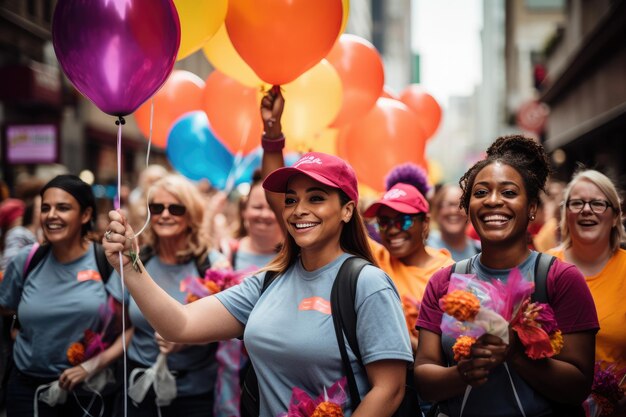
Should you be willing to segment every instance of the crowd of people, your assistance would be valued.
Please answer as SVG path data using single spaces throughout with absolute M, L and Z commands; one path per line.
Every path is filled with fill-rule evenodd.
M 386 191 L 376 199 L 361 199 L 355 171 L 339 157 L 317 152 L 305 153 L 293 166 L 284 167 L 281 117 L 285 103 L 280 90 L 272 89 L 263 97 L 260 114 L 264 124 L 262 165 L 245 195 L 235 197 L 205 190 L 187 179 L 156 165 L 147 169 L 120 209 L 103 213 L 89 185 L 75 175 L 58 175 L 46 183 L 32 180 L 27 192 L 0 201 L 0 310 L 4 314 L 2 338 L 4 356 L 2 390 L 7 416 L 188 416 L 247 417 L 252 397 L 257 416 L 392 416 L 412 391 L 405 387 L 408 368 L 421 405 L 402 415 L 459 416 L 583 416 L 595 405 L 604 405 L 603 415 L 626 417 L 625 375 L 626 371 L 626 309 L 621 300 L 626 291 L 626 238 L 620 192 L 608 176 L 593 169 L 580 169 L 566 185 L 550 179 L 549 161 L 542 145 L 519 134 L 497 138 L 482 158 L 456 183 L 428 186 L 424 170 L 410 165 L 398 167 L 387 176 Z M 534 284 L 533 301 L 548 305 L 561 340 L 553 355 L 531 359 L 522 336 L 507 329 L 500 337 L 489 331 L 477 337 L 462 355 L 446 326 L 444 298 L 452 291 L 452 278 L 464 274 L 477 282 L 498 282 L 491 297 L 503 297 L 513 276 Z M 354 257 L 364 260 L 351 300 L 356 314 L 356 347 L 341 351 L 337 340 L 344 335 L 332 307 L 343 263 Z M 613 398 L 603 401 L 594 394 L 601 371 L 617 377 Z M 256 393 L 241 387 L 254 373 Z M 538 265 L 547 257 L 550 261 L 545 273 Z

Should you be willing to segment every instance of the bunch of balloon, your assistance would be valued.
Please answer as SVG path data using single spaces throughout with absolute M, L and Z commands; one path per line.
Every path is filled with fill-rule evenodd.
M 207 42 L 203 48 L 203 52 L 208 61 L 220 72 L 229 77 L 248 87 L 253 87 L 257 89 L 267 89 L 269 88 L 255 73 L 250 67 L 239 55 L 232 44 L 228 35 L 225 23 L 218 30 L 216 34 Z
M 205 84 L 201 78 L 191 72 L 182 70 L 174 70 L 163 86 L 153 97 L 138 108 L 134 115 L 135 119 L 140 130 L 146 138 L 150 138 L 151 111 L 153 108 L 151 143 L 160 148 L 166 149 L 168 133 L 175 120 L 185 113 L 202 109 L 202 100 Z
M 282 118 L 282 125 L 284 134 L 292 144 L 304 142 L 328 126 L 334 119 L 341 108 L 342 98 L 342 86 L 341 79 L 332 65 L 323 58 L 319 63 L 291 82 L 282 86 L 285 103 L 285 107 Z
M 360 181 L 379 192 L 384 190 L 384 178 L 391 169 L 400 164 L 411 162 L 425 167 L 424 150 L 426 138 L 417 119 L 409 108 L 399 101 L 380 97 L 374 107 L 362 118 L 343 129 L 340 134 L 337 143 L 338 155 L 348 161 L 355 170 Z
M 441 108 L 435 98 L 431 95 L 421 86 L 417 84 L 411 84 L 402 91 L 399 99 L 410 108 L 416 115 L 420 125 L 427 139 L 430 139 L 436 131 L 441 121 L 442 113 Z
M 181 27 L 181 39 L 180 48 L 178 53 L 177 60 L 183 59 L 202 48 L 205 43 L 209 41 L 223 24 L 228 8 L 228 0 L 174 0 L 175 5 L 179 15 Z
M 123 2 L 104 0 L 83 1 L 59 0 L 55 8 L 52 25 L 52 39 L 55 52 L 62 69 L 77 90 L 93 102 L 99 109 L 108 114 L 121 117 L 132 113 L 164 84 L 173 68 L 180 44 L 180 24 L 177 12 L 172 0 L 127 0 Z
M 202 109 L 206 112 L 214 132 L 234 155 L 241 152 L 245 156 L 259 145 L 263 127 L 259 109 L 262 94 L 260 90 L 244 85 L 216 70 L 207 77 L 202 99 Z
M 281 85 L 289 83 L 314 66 L 328 54 L 339 34 L 343 19 L 343 7 L 342 0 L 229 0 L 228 12 L 225 21 L 229 38 L 238 54 L 249 66 L 261 80 L 272 85 Z
M 354 35 L 342 34 L 326 58 L 337 71 L 341 79 L 343 90 L 343 102 L 339 113 L 332 123 L 333 127 L 343 126 L 363 116 L 373 107 L 383 91 L 384 81 L 384 70 L 381 58 L 375 47 L 369 41 Z
M 206 114 L 202 111 L 195 111 L 186 114 L 176 121 L 169 133 L 166 151 L 168 159 L 173 168 L 186 177 L 193 180 L 207 179 L 213 187 L 221 190 L 226 186 L 229 175 L 233 165 L 233 156 L 212 131 Z

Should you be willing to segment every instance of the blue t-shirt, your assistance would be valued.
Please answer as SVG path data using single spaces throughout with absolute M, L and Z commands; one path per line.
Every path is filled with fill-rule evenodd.
M 181 397 L 202 394 L 213 390 L 216 378 L 217 366 L 215 360 L 216 342 L 212 344 L 188 346 L 178 352 L 169 354 L 167 360 L 169 369 L 176 372 L 177 395 Z M 124 303 L 128 306 L 128 313 L 135 330 L 129 346 L 127 354 L 128 358 L 148 368 L 154 364 L 160 351 L 155 338 L 155 330 L 144 317 L 133 298 L 126 291 Z M 153 256 L 144 266 L 155 282 L 171 296 L 185 305 L 187 293 L 180 291 L 180 282 L 188 276 L 198 277 L 196 262 L 192 260 L 184 264 L 178 264 L 174 265 L 161 262 L 158 256 Z M 107 287 L 110 293 L 118 300 L 122 301 L 122 293 L 121 280 L 118 273 L 114 272 Z M 209 256 L 212 265 L 225 259 L 218 251 L 210 251 Z
M 16 366 L 21 372 L 35 377 L 48 378 L 58 377 L 65 369 L 72 367 L 67 358 L 67 350 L 73 343 L 82 341 L 86 329 L 97 331 L 100 324 L 99 308 L 107 302 L 107 294 L 97 267 L 93 242 L 84 255 L 68 263 L 59 263 L 50 250 L 47 254 L 29 274 L 25 282 L 23 275 L 24 267 L 32 245 L 22 249 L 9 265 L 0 286 L 0 305 L 8 309 L 17 309 L 21 327 L 14 345 L 14 357 Z
M 520 416 L 521 414 L 516 401 L 513 388 L 504 365 L 500 365 L 491 371 L 488 379 L 485 384 L 471 390 L 464 409 L 463 416 L 470 417 L 483 417 L 495 416 L 499 417 Z M 542 416 L 551 414 L 551 407 L 546 398 L 536 391 L 509 366 L 510 371 L 515 389 L 527 416 Z M 476 255 L 471 260 L 471 273 L 476 274 L 479 279 L 486 280 L 493 278 L 505 283 L 511 270 L 497 270 L 486 267 L 480 261 L 480 256 Z M 522 276 L 529 280 L 533 280 L 535 262 L 539 252 L 532 251 L 528 258 L 518 266 Z M 459 396 L 442 403 L 442 411 L 451 416 L 459 416 L 463 396 Z M 450 336 L 442 334 L 442 343 L 448 363 L 455 363 L 452 350 L 455 340 Z
M 479 242 L 474 241 L 470 238 L 466 236 L 466 243 L 465 248 L 461 251 L 456 250 L 445 243 L 442 238 L 439 230 L 432 230 L 429 234 L 426 245 L 436 249 L 446 249 L 450 252 L 452 259 L 456 262 L 469 258 L 480 252 Z
M 287 411 L 293 388 L 298 387 L 314 398 L 343 377 L 342 362 L 335 334 L 329 301 L 333 283 L 342 263 L 349 255 L 343 254 L 327 265 L 314 271 L 306 271 L 298 261 L 278 278 L 260 295 L 265 274 L 258 274 L 247 279 L 240 285 L 216 295 L 234 317 L 245 325 L 244 340 L 259 381 L 261 416 L 274 416 Z M 358 283 L 355 304 L 357 315 L 357 336 L 364 365 L 387 358 L 411 362 L 413 358 L 408 334 L 398 293 L 391 279 L 381 270 L 373 266 L 366 266 L 361 272 Z M 360 366 L 346 341 L 348 351 L 361 397 L 365 396 L 370 388 L 364 369 Z M 344 410 L 347 416 L 351 414 L 349 403 Z

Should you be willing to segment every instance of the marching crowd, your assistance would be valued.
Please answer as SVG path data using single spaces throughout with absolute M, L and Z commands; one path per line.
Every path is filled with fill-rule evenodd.
M 213 416 L 217 417 L 336 416 L 572 416 L 595 415 L 626 416 L 626 330 L 626 305 L 626 252 L 621 197 L 615 184 L 599 170 L 580 169 L 566 185 L 550 179 L 549 161 L 540 143 L 519 135 L 499 137 L 457 183 L 429 187 L 421 167 L 400 165 L 387 176 L 387 192 L 373 200 L 360 197 L 356 175 L 350 165 L 336 156 L 314 152 L 304 154 L 294 165 L 284 168 L 281 117 L 285 100 L 275 88 L 261 102 L 263 162 L 246 195 L 234 202 L 219 192 L 206 193 L 190 181 L 161 167 L 149 167 L 121 209 L 106 212 L 94 197 L 90 186 L 74 175 L 60 175 L 44 184 L 34 180 L 11 198 L 5 192 L 0 203 L 1 251 L 0 311 L 4 314 L 2 340 L 5 356 L 2 387 L 7 416 Z M 475 338 L 462 355 L 446 327 L 445 299 L 458 272 L 481 282 L 498 282 L 490 298 L 506 297 L 507 283 L 519 275 L 535 289 L 530 301 L 547 304 L 560 340 L 552 354 L 533 359 L 513 320 L 500 337 L 488 330 Z M 347 297 L 355 313 L 356 341 L 350 339 L 346 317 L 334 307 Z M 617 378 L 610 398 L 599 390 L 601 375 Z M 350 275 L 357 277 L 348 296 L 337 283 Z M 347 272 L 354 258 L 365 260 L 358 270 Z

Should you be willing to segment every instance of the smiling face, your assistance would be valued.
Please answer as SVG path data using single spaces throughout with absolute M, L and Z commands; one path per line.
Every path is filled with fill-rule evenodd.
M 491 243 L 499 244 L 506 243 L 517 243 L 526 242 L 526 231 L 530 216 L 536 214 L 537 206 L 536 202 L 529 202 L 522 177 L 517 170 L 510 166 L 499 162 L 494 162 L 481 170 L 476 176 L 471 192 L 469 207 L 469 213 L 473 226 L 480 237 L 483 245 Z
M 91 206 L 82 211 L 78 201 L 69 193 L 59 188 L 51 187 L 44 192 L 42 199 L 40 215 L 41 224 L 46 241 L 53 245 L 63 245 L 70 246 L 76 243 L 80 243 L 82 239 L 81 231 L 84 224 L 88 223 L 91 219 L 92 211 Z
M 583 245 L 608 245 L 610 240 L 611 230 L 616 224 L 618 217 L 610 206 L 602 213 L 594 213 L 591 209 L 590 205 L 586 202 L 581 210 L 571 210 L 567 207 L 565 210 L 566 219 L 571 239 L 574 244 Z M 600 188 L 588 180 L 582 179 L 571 188 L 568 201 L 577 200 L 590 201 L 595 200 L 608 201 L 607 197 L 600 189 Z
M 447 186 L 442 192 L 441 200 L 438 203 L 436 221 L 442 233 L 448 235 L 459 235 L 464 234 L 467 222 L 467 216 L 464 210 L 459 207 L 460 200 L 462 193 L 461 187 L 456 186 Z
M 308 251 L 338 250 L 343 223 L 349 221 L 354 209 L 354 203 L 350 202 L 342 206 L 337 189 L 326 186 L 305 175 L 295 175 L 290 179 L 285 196 L 285 207 L 283 211 L 283 217 L 287 230 L 303 252 Z
M 411 216 L 413 222 L 407 223 L 404 228 L 400 222 L 387 222 L 389 220 L 398 218 L 404 214 L 386 206 L 381 206 L 377 212 L 377 218 L 379 223 L 388 224 L 384 229 L 379 227 L 382 245 L 389 251 L 390 255 L 406 263 L 413 264 L 407 260 L 424 249 L 424 240 L 427 234 L 428 220 L 424 213 Z
M 165 209 L 159 214 L 151 213 L 151 220 L 152 231 L 161 239 L 165 239 L 179 237 L 185 234 L 189 228 L 187 217 L 187 213 L 181 216 L 172 215 L 169 209 Z M 155 188 L 152 194 L 151 204 L 162 204 L 167 207 L 172 204 L 182 205 L 182 202 L 175 196 L 161 188 Z
M 245 208 L 242 213 L 242 216 L 247 233 L 253 240 L 260 239 L 266 239 L 275 240 L 280 239 L 281 231 L 273 211 L 266 199 L 262 185 L 260 183 L 251 188 Z

